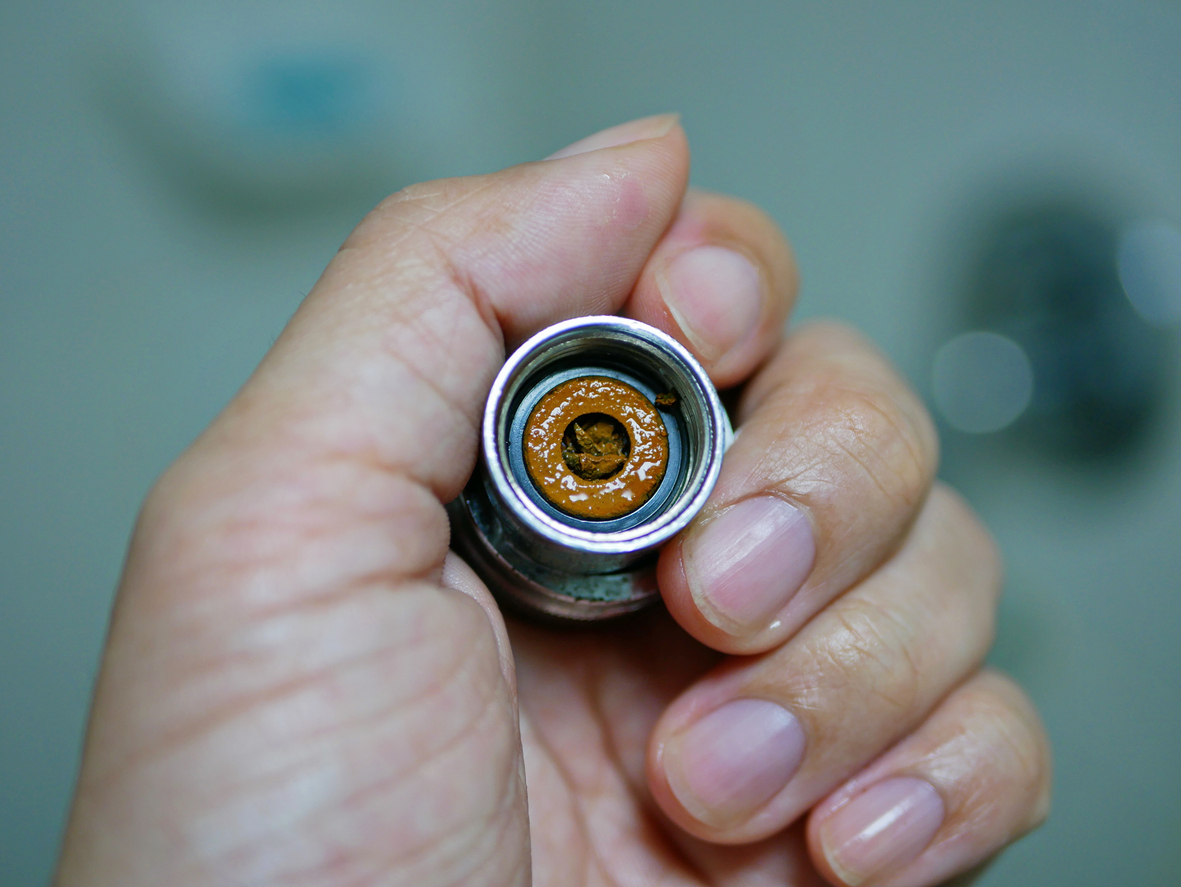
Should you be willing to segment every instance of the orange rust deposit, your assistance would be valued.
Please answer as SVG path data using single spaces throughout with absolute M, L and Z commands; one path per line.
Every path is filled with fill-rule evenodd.
M 643 505 L 658 487 L 668 465 L 668 439 L 663 420 L 652 402 L 630 385 L 605 376 L 583 376 L 560 384 L 545 395 L 531 413 L 525 428 L 523 446 L 525 465 L 531 480 L 547 501 L 565 513 L 579 518 L 605 520 L 626 516 Z

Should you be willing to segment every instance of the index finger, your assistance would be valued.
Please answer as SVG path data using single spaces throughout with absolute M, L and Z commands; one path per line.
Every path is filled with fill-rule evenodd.
M 487 390 L 508 345 L 557 320 L 590 313 L 614 313 L 625 300 L 655 243 L 670 223 L 683 195 L 689 167 L 685 135 L 672 116 L 631 124 L 624 133 L 628 143 L 512 168 L 486 176 L 431 182 L 406 189 L 383 202 L 351 234 L 251 380 L 199 446 L 230 444 L 266 454 L 298 448 L 307 456 L 354 459 L 409 479 L 445 501 L 458 494 L 474 463 L 479 415 Z

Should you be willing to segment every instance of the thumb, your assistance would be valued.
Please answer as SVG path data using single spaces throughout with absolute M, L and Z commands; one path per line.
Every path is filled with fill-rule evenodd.
M 418 185 L 384 201 L 349 238 L 263 363 L 229 407 L 157 485 L 141 514 L 112 622 L 59 883 L 332 882 L 398 877 L 410 883 L 528 880 L 527 822 L 514 693 L 499 667 L 495 629 L 474 598 L 438 585 L 448 541 L 442 501 L 458 493 L 474 462 L 480 404 L 509 344 L 559 318 L 618 309 L 681 200 L 689 165 L 684 135 L 671 118 L 633 124 L 628 141 L 483 176 Z

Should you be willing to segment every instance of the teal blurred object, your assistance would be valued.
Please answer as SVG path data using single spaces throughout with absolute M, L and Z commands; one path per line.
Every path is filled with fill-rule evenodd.
M 349 130 L 367 118 L 366 107 L 372 103 L 369 95 L 374 89 L 373 78 L 364 59 L 345 53 L 290 53 L 260 60 L 246 79 L 243 100 L 243 117 L 266 131 L 281 133 L 327 135 Z
M 403 30 L 403 17 L 385 5 L 359 3 L 324 6 L 262 2 L 201 4 L 165 0 L 129 6 L 118 34 L 91 47 L 101 99 L 125 133 L 189 197 L 233 210 L 320 205 L 379 190 L 383 185 L 413 172 L 436 143 L 458 131 L 465 92 L 445 87 L 465 67 L 448 41 Z
M 940 346 L 966 331 L 965 296 L 983 244 L 981 222 L 1034 196 L 1079 201 L 1110 219 L 1181 224 L 1181 5 L 1156 1 L 820 4 L 784 0 L 726 4 L 689 0 L 336 2 L 49 1 L 0 4 L 0 677 L 0 885 L 41 885 L 49 877 L 74 775 L 90 689 L 127 534 L 149 484 L 231 397 L 357 220 L 384 195 L 415 180 L 480 172 L 543 156 L 601 127 L 653 112 L 681 110 L 693 147 L 695 185 L 735 193 L 768 208 L 794 241 L 804 281 L 800 316 L 839 315 L 866 330 L 925 392 Z M 1162 328 L 1162 388 L 1151 425 L 1117 468 L 994 443 L 991 434 L 948 436 L 946 468 L 995 530 L 1009 564 L 995 662 L 1015 673 L 1037 700 L 1056 745 L 1056 807 L 1046 827 L 1011 850 L 982 878 L 981 885 L 1176 885 L 1181 867 L 1181 660 L 1174 653 L 1181 630 L 1181 433 L 1175 327 Z

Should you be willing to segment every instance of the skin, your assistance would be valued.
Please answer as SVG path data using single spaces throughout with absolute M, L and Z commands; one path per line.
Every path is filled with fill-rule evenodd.
M 1000 578 L 995 547 L 954 493 L 933 484 L 937 444 L 921 404 L 862 337 L 830 324 L 782 332 L 798 283 L 784 238 L 760 210 L 729 198 L 687 191 L 688 145 L 675 118 L 658 116 L 601 132 L 547 160 L 480 177 L 428 183 L 389 197 L 355 230 L 257 371 L 219 418 L 158 482 L 142 508 L 117 599 L 57 881 L 58 885 L 263 884 L 305 885 L 844 884 L 860 878 L 834 868 L 826 836 L 848 799 L 886 777 L 911 776 L 934 785 L 947 814 L 919 856 L 863 883 L 926 886 L 976 869 L 1047 815 L 1050 754 L 1036 716 L 1018 687 L 979 665 L 989 644 Z M 737 410 L 741 428 L 710 503 L 693 527 L 663 550 L 659 576 L 667 607 L 610 627 L 563 633 L 504 619 L 483 585 L 449 549 L 444 503 L 459 493 L 475 464 L 480 407 L 507 349 L 560 318 L 617 311 L 659 326 L 696 351 L 719 386 L 746 385 Z M 685 729 L 728 700 L 754 697 L 789 706 L 807 737 L 798 771 L 772 798 L 738 817 L 684 806 L 669 783 Z M 684 553 L 726 509 L 764 492 L 794 504 L 815 535 L 815 556 L 800 591 L 770 617 L 747 624 L 719 619 Z M 684 328 L 670 263 L 699 245 L 728 247 L 754 262 L 759 288 L 743 329 L 728 324 L 725 281 L 699 280 L 697 316 L 716 310 L 719 322 Z

